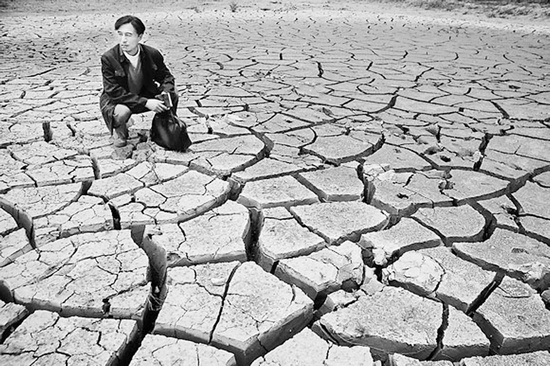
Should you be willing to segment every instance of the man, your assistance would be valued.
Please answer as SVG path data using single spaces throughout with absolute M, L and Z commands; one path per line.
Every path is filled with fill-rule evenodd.
M 164 92 L 169 94 L 172 100 L 172 111 L 176 113 L 178 98 L 175 90 L 174 77 L 166 66 L 162 55 L 157 49 L 140 43 L 146 27 L 138 17 L 127 15 L 118 19 L 115 23 L 115 28 L 119 40 L 118 44 L 103 54 L 101 58 L 103 81 L 103 91 L 100 97 L 100 107 L 104 120 L 112 135 L 114 130 L 117 136 L 114 142 L 115 147 L 125 147 L 129 136 L 127 124 L 132 114 L 150 111 L 158 113 L 170 109 L 157 97 Z

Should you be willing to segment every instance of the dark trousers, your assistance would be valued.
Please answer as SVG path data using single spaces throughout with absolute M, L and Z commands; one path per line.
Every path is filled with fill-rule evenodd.
M 123 104 L 116 104 L 109 99 L 104 93 L 100 98 L 100 108 L 106 124 L 112 135 L 114 130 L 121 139 L 127 140 L 129 136 L 128 128 L 127 124 L 132 114 L 138 114 L 150 111 L 144 106 L 139 106 L 131 108 Z M 173 105 L 172 112 L 177 115 L 177 108 L 179 100 L 179 96 L 174 92 L 170 93 Z

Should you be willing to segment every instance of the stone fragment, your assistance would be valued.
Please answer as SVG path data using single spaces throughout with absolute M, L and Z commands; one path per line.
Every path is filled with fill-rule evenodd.
M 503 271 L 510 276 L 521 280 L 529 284 L 535 289 L 546 290 L 550 285 L 550 248 L 541 242 L 523 235 L 511 232 L 501 229 L 496 229 L 491 237 L 485 241 L 480 243 L 457 243 L 453 244 L 453 248 L 459 256 L 473 262 L 485 269 L 499 271 Z
M 520 207 L 520 214 L 532 215 L 547 219 L 550 219 L 550 207 L 547 202 L 550 202 L 550 188 L 546 188 L 542 187 L 537 184 L 529 182 L 525 182 L 527 183 L 517 191 L 513 193 L 513 197 L 519 202 Z
M 361 234 L 382 229 L 388 224 L 388 218 L 385 213 L 379 210 L 374 207 L 358 201 L 352 201 L 350 202 L 341 202 L 319 203 L 306 206 L 299 206 L 291 207 L 290 210 L 300 223 L 306 226 L 313 232 L 324 238 L 327 243 L 331 244 L 337 244 L 347 240 L 358 241 Z
M 39 141 L 43 139 L 43 133 L 42 126 L 37 123 L 18 123 L 16 124 L 2 120 L 0 124 L 0 147 L 3 148 L 15 144 L 26 144 Z
M 144 184 L 134 177 L 126 173 L 122 173 L 113 176 L 93 181 L 87 192 L 87 194 L 107 199 L 112 199 L 125 194 L 131 194 L 144 186 Z
M 511 98 L 506 98 L 508 99 L 498 100 L 498 105 L 505 110 L 510 117 L 514 119 L 548 120 L 550 117 L 550 113 L 547 108 L 547 104 L 521 101 Z
M 453 307 L 449 305 L 447 319 L 447 326 L 444 330 L 442 342 L 443 346 L 434 359 L 441 360 L 450 360 L 457 361 L 466 357 L 477 356 L 485 356 L 489 354 L 489 350 L 490 344 L 489 340 L 472 319 Z
M 0 236 L 4 236 L 16 230 L 17 230 L 18 226 L 17 222 L 14 219 L 10 214 L 1 208 L 0 209 Z
M 7 333 L 12 331 L 15 326 L 28 315 L 28 310 L 23 306 L 18 304 L 12 303 L 6 303 L 0 300 L 0 339 L 5 339 Z
M 550 188 L 550 172 L 545 172 L 533 177 L 533 181 L 540 185 L 542 187 L 546 188 Z
M 490 141 L 486 151 L 488 152 L 492 150 L 498 151 L 504 153 L 512 154 L 535 159 L 542 160 L 547 162 L 550 161 L 550 157 L 545 153 L 548 146 L 548 141 L 523 136 L 515 135 L 505 135 L 503 136 L 494 136 Z
M 428 170 L 432 167 L 427 161 L 414 152 L 402 147 L 392 146 L 385 143 L 381 148 L 372 154 L 365 158 L 365 164 L 388 164 L 394 171 L 417 171 Z
M 485 151 L 483 160 L 479 171 L 485 171 L 496 176 L 515 180 L 514 184 L 519 184 L 524 182 L 530 175 L 543 169 L 549 163 L 538 159 L 516 155 L 512 152 L 504 152 L 492 150 Z
M 188 170 L 185 174 L 159 184 L 137 190 L 133 193 L 129 201 L 115 202 L 120 216 L 121 227 L 126 228 L 136 225 L 142 225 L 172 223 L 189 219 L 197 216 L 227 201 L 231 188 L 228 182 L 193 170 Z
M 472 161 L 475 154 L 479 154 L 479 147 L 481 144 L 481 139 L 477 138 L 474 138 L 473 134 L 463 137 L 453 136 L 449 136 L 445 134 L 442 134 L 439 140 L 440 144 L 444 149 L 455 157 L 464 159 L 466 161 Z
M 193 366 L 207 365 L 212 366 L 236 366 L 235 358 L 231 353 L 203 344 L 196 343 L 189 341 L 157 335 L 153 335 L 147 334 L 143 340 L 139 348 L 132 358 L 129 366 L 148 366 L 152 365 L 161 366 L 171 366 L 176 364 L 180 365 Z
M 208 343 L 217 321 L 224 302 L 224 294 L 233 273 L 239 266 L 239 262 L 206 264 L 188 267 L 179 267 L 169 268 L 167 273 L 168 279 L 169 291 L 155 324 L 154 333 L 167 336 L 197 341 L 201 343 Z
M 80 233 L 90 232 L 94 232 L 110 230 L 114 228 L 114 221 L 113 214 L 110 208 L 101 198 L 86 195 L 82 195 L 76 202 L 71 203 L 61 210 L 46 216 L 37 218 L 33 223 L 35 245 L 40 245 L 64 237 Z
M 44 216 L 53 213 L 62 209 L 78 199 L 82 192 L 82 183 L 69 184 L 31 188 L 21 188 L 13 189 L 0 196 L 0 203 L 2 207 L 9 206 L 14 206 L 23 211 L 28 215 L 33 218 Z M 2 201 L 8 201 L 3 205 Z
M 324 201 L 357 201 L 362 199 L 364 191 L 364 183 L 358 178 L 357 169 L 343 165 L 342 166 L 298 174 L 298 179 L 307 187 L 314 192 Z
M 474 320 L 491 340 L 491 350 L 499 354 L 508 354 L 530 352 L 542 350 L 547 350 L 550 343 L 550 313 L 539 295 L 526 284 L 505 276 L 500 285 L 477 310 L 473 315 Z
M 463 138 L 449 137 L 442 134 L 437 140 L 430 143 L 426 149 L 421 154 L 435 166 L 441 169 L 456 168 L 471 169 L 480 158 L 481 154 L 479 148 L 481 141 L 474 139 L 470 136 Z
M 348 347 L 335 345 L 321 338 L 311 331 L 310 329 L 306 328 L 280 346 L 263 356 L 255 360 L 250 366 L 286 365 L 315 366 L 321 365 L 332 366 L 344 365 L 353 366 L 370 366 L 374 365 L 373 360 L 368 347 L 358 346 L 352 346 Z
M 480 172 L 454 169 L 450 171 L 450 176 L 447 180 L 448 184 L 441 188 L 444 194 L 452 198 L 457 204 L 461 204 L 484 199 L 493 198 L 502 195 L 506 190 L 508 185 L 508 181 L 499 179 Z
M 452 107 L 431 103 L 423 102 L 399 96 L 397 99 L 395 106 L 395 108 L 408 112 L 428 114 L 431 115 L 446 114 L 455 112 L 459 111 L 457 107 Z
M 27 164 L 38 166 L 75 157 L 79 154 L 77 151 L 60 148 L 53 144 L 42 141 L 28 144 L 16 145 L 8 146 L 8 149 L 14 158 Z
M 292 147 L 278 144 L 273 147 L 270 152 L 269 156 L 272 158 L 277 160 L 302 166 L 308 169 L 319 169 L 326 166 L 325 165 L 320 158 L 309 154 L 303 154 L 299 148 Z
M 444 270 L 439 263 L 427 256 L 423 255 L 417 251 L 405 252 L 396 262 L 382 270 L 383 282 L 390 284 L 396 284 L 412 292 L 422 296 L 432 295 L 438 287 L 444 273 Z
M 542 218 L 535 216 L 528 216 L 520 216 L 519 221 L 523 229 L 527 233 L 546 243 L 550 243 L 550 218 Z
M 462 206 L 426 208 L 419 208 L 417 212 L 412 216 L 424 225 L 436 232 L 441 236 L 445 245 L 450 245 L 454 242 L 481 241 L 485 232 L 485 220 L 482 215 L 469 205 L 462 205 Z
M 355 302 L 359 297 L 360 292 L 350 292 L 342 290 L 338 290 L 336 291 L 326 295 L 327 296 L 321 307 L 317 310 L 316 315 L 320 317 L 325 314 L 332 312 L 340 308 L 346 307 Z M 371 281 L 376 281 L 376 276 L 375 278 L 374 273 L 369 267 L 365 267 L 364 271 L 365 273 L 365 279 L 364 284 L 368 283 Z M 381 288 L 383 286 L 380 282 Z M 362 289 L 365 287 L 363 285 Z
M 0 193 L 2 193 L 13 187 L 29 187 L 35 185 L 34 181 L 23 171 L 26 164 L 13 158 L 7 149 L 0 149 L 0 160 L 2 163 L 0 166 Z
M 86 120 L 88 121 L 81 120 L 77 121 L 73 120 L 66 122 L 64 127 L 75 135 L 84 137 L 92 137 L 105 136 L 109 135 L 109 131 L 104 127 L 106 127 L 102 121 L 96 119 L 94 120 Z M 133 115 L 131 120 L 135 120 L 138 115 Z M 57 142 L 57 135 L 54 131 L 54 138 Z M 59 129 L 61 129 L 61 127 L 58 123 Z
M 304 328 L 313 317 L 313 303 L 301 290 L 280 281 L 274 276 L 264 271 L 258 266 L 251 262 L 245 262 L 236 271 L 231 279 L 223 307 L 219 315 L 219 321 L 212 333 L 212 344 L 235 353 L 238 363 L 249 363 L 265 352 L 271 350 Z
M 346 98 L 340 97 L 326 93 L 322 93 L 318 95 L 310 95 L 312 96 L 305 95 L 301 100 L 312 103 L 318 103 L 322 105 L 325 105 L 337 107 L 345 104 L 351 100 L 351 98 Z M 325 107 L 326 110 L 330 110 L 329 109 Z M 317 93 L 312 93 L 315 94 Z
M 453 363 L 450 361 L 422 361 L 412 358 L 396 353 L 389 356 L 389 365 L 392 366 L 453 366 Z
M 376 113 L 378 111 L 383 110 L 387 107 L 391 100 L 392 95 L 370 95 L 366 97 L 359 95 L 354 95 L 354 99 L 350 102 L 346 103 L 346 107 L 351 109 L 356 110 L 372 113 Z
M 242 170 L 260 160 L 263 156 L 265 147 L 262 141 L 252 135 L 246 135 L 203 141 L 192 145 L 189 150 L 191 156 L 189 166 L 198 170 L 205 170 L 220 175 L 228 175 L 236 171 Z
M 369 186 L 367 195 L 371 204 L 384 210 L 397 217 L 407 216 L 413 212 L 419 207 L 431 207 L 435 205 L 451 205 L 452 199 L 445 195 L 440 186 L 445 183 L 445 174 L 442 172 L 434 171 L 411 173 L 396 173 L 389 171 L 384 174 L 378 175 L 372 182 L 372 186 Z
M 279 144 L 298 148 L 313 142 L 315 138 L 315 134 L 313 130 L 309 128 L 304 128 L 302 129 L 294 130 L 283 133 L 268 133 L 264 136 L 271 142 L 275 144 Z
M 253 127 L 252 130 L 257 133 L 280 133 L 305 127 L 308 127 L 312 124 L 305 122 L 293 117 L 278 113 L 271 118 Z
M 312 232 L 307 228 L 299 224 L 291 215 L 288 211 L 281 212 L 275 210 L 284 210 L 280 208 L 264 210 L 264 218 L 258 241 L 257 248 L 255 252 L 257 263 L 266 271 L 271 272 L 273 265 L 283 258 L 291 258 L 306 255 L 325 247 L 327 244 L 322 237 Z
M 151 161 L 158 163 L 163 163 L 175 165 L 188 166 L 190 165 L 192 160 L 196 159 L 196 156 L 188 150 L 184 153 L 178 151 L 168 150 L 161 148 L 154 148 L 150 145 L 143 145 L 141 153 L 145 156 L 139 160 L 144 162 L 144 160 Z M 218 137 L 211 135 L 200 135 L 200 141 L 216 139 Z M 195 136 L 192 136 L 192 140 L 195 144 L 199 140 L 196 134 Z M 132 156 L 132 160 L 136 160 L 139 155 L 137 156 Z M 191 133 L 190 136 L 191 139 Z
M 474 357 L 463 359 L 458 366 L 511 366 L 526 365 L 541 366 L 550 364 L 550 353 L 547 351 L 537 351 L 539 352 L 526 353 L 511 355 L 495 355 L 484 357 Z
M 166 251 L 168 266 L 176 266 L 207 263 L 239 261 L 243 263 L 246 259 L 246 247 L 251 228 L 248 210 L 243 206 L 232 201 L 228 201 L 224 204 L 188 221 L 178 224 L 166 224 L 155 226 L 147 226 L 143 240 L 163 247 Z
M 317 156 L 326 161 L 335 164 L 339 164 L 350 161 L 362 156 L 371 154 L 380 142 L 381 136 L 379 135 L 368 135 L 363 140 L 346 135 L 339 135 L 337 136 L 320 136 L 312 144 L 308 145 L 303 148 L 304 152 Z
M 67 316 L 91 316 L 98 317 L 109 315 L 120 318 L 138 318 L 148 294 L 146 279 L 148 260 L 144 252 L 133 242 L 128 230 L 80 234 L 45 244 L 36 251 L 29 252 L 17 258 L 13 262 L 2 268 L 3 277 L 0 284 L 4 292 L 11 294 L 17 303 L 26 305 L 33 309 L 42 309 L 59 312 Z M 102 307 L 105 302 L 111 303 L 110 310 L 106 313 Z
M 112 143 L 112 138 L 109 134 L 108 130 L 104 127 L 103 121 L 86 121 L 93 123 L 99 129 L 93 133 L 83 133 L 76 130 L 74 126 L 67 127 L 67 123 L 57 123 L 58 128 L 52 128 L 52 132 L 53 136 L 52 143 L 64 149 L 77 151 L 83 154 L 96 157 L 97 158 L 112 158 L 114 150 Z M 130 140 L 130 145 L 135 141 L 133 135 Z M 63 129 L 60 127 L 64 124 Z M 73 136 L 73 131 L 76 131 Z
M 363 234 L 358 244 L 364 249 L 364 256 L 376 266 L 385 266 L 389 260 L 400 256 L 409 251 L 425 248 L 434 247 L 442 245 L 441 239 L 432 231 L 419 224 L 417 221 L 409 218 L 403 218 L 395 225 L 385 230 Z
M 418 207 L 427 206 L 432 204 L 429 198 L 425 197 L 420 194 L 405 187 L 397 181 L 387 180 L 388 179 L 381 180 L 375 179 L 369 187 L 367 193 L 367 202 L 385 211 L 389 212 L 392 216 L 397 218 L 407 216 L 414 212 Z M 410 173 L 402 174 L 403 178 L 412 176 Z
M 6 235 L 0 236 L 0 268 L 14 261 L 18 257 L 32 250 L 32 246 L 29 240 L 25 229 L 20 229 Z
M 71 158 L 60 161 L 52 162 L 35 166 L 29 166 L 25 173 L 34 180 L 37 186 L 53 185 L 66 184 L 93 180 L 95 177 L 91 159 L 87 156 L 83 156 L 79 155 Z
M 492 222 L 490 224 L 494 225 L 499 228 L 507 229 L 513 231 L 519 231 L 519 228 L 515 220 L 518 211 L 514 203 L 506 196 L 500 196 L 492 199 L 479 201 L 479 205 L 491 215 Z
M 534 123 L 531 121 L 525 121 L 521 121 L 523 125 L 519 125 L 509 132 L 514 135 L 518 135 L 540 139 L 542 139 L 550 141 L 550 134 L 547 128 L 543 125 L 538 123 Z
M 232 174 L 232 178 L 239 182 L 245 183 L 262 179 L 267 179 L 299 172 L 312 169 L 309 167 L 305 167 L 300 164 L 291 163 L 271 158 L 265 158 L 240 172 L 236 172 Z
M 136 166 L 138 162 L 132 159 L 116 160 L 117 159 L 103 158 L 104 159 L 94 158 L 97 163 L 97 167 L 100 178 L 105 178 L 113 176 L 127 171 Z
M 285 176 L 281 177 L 273 178 L 258 181 L 248 182 L 245 186 L 238 198 L 236 201 L 248 207 L 253 207 L 258 209 L 282 206 L 286 207 L 298 205 L 307 205 L 318 202 L 319 200 L 315 193 L 308 189 L 294 178 L 290 176 Z
M 143 162 L 127 171 L 126 174 L 140 181 L 146 187 L 159 184 L 176 178 L 186 173 L 189 169 L 185 166 L 163 163 L 157 163 Z
M 239 125 L 246 125 L 247 121 L 243 120 L 238 114 L 228 114 L 222 116 L 212 117 L 207 120 L 207 126 L 203 126 L 206 124 L 201 124 L 201 127 L 208 127 L 200 131 L 207 133 L 208 132 L 223 136 L 229 136 L 244 135 L 252 133 L 247 129 Z M 204 101 L 209 101 L 203 99 L 200 104 Z M 225 101 L 225 98 L 222 100 Z
M 437 332 L 442 323 L 442 305 L 428 299 L 413 294 L 401 288 L 389 287 L 385 287 L 369 295 L 362 293 L 356 301 L 348 306 L 327 314 L 314 324 L 314 330 L 324 332 L 339 345 L 360 345 L 370 347 L 373 353 L 402 353 L 418 359 L 426 359 L 436 348 Z
M 138 340 L 138 325 L 134 320 L 95 319 L 75 317 L 60 317 L 58 314 L 39 310 L 30 315 L 0 346 L 0 363 L 4 365 L 14 365 L 27 366 L 39 364 L 48 365 L 81 365 L 85 364 L 104 365 L 118 364 L 127 358 Z
M 442 247 L 436 247 L 417 251 L 422 254 L 429 257 L 438 263 L 444 271 L 438 286 L 435 292 L 436 297 L 448 304 L 466 313 L 482 292 L 492 284 L 496 274 L 493 272 L 487 271 L 472 263 L 464 260 L 453 254 L 450 248 Z
M 260 343 L 267 350 L 274 348 L 282 333 L 285 339 L 302 329 L 312 316 L 312 302 L 301 291 L 283 283 L 251 262 L 244 263 L 230 262 L 169 269 L 170 290 L 156 323 L 154 333 L 208 343 L 229 351 L 236 355 L 238 362 L 251 361 L 262 353 Z
M 305 256 L 298 257 L 280 260 L 275 270 L 274 274 L 283 281 L 290 284 L 295 285 L 304 291 L 310 298 L 314 299 L 320 294 L 325 294 L 333 292 L 343 287 L 348 290 L 357 289 L 362 284 L 364 275 L 363 270 L 364 265 L 362 260 L 361 249 L 354 243 L 347 241 L 337 246 L 332 246 Z

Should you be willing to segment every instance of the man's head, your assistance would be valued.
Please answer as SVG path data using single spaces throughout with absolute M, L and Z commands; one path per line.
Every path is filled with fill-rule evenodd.
M 138 18 L 130 15 L 126 15 L 118 19 L 115 23 L 115 29 L 117 32 L 119 39 L 119 43 L 122 49 L 126 52 L 132 55 L 136 54 L 138 51 L 139 42 L 140 42 L 145 31 L 145 26 L 142 21 Z

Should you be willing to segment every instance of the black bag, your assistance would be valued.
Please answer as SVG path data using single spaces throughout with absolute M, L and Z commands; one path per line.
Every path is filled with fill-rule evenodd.
M 187 125 L 170 110 L 166 111 L 167 112 L 156 113 L 153 119 L 151 130 L 151 140 L 163 147 L 169 150 L 180 151 L 185 151 L 192 143 L 187 132 Z

